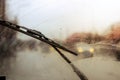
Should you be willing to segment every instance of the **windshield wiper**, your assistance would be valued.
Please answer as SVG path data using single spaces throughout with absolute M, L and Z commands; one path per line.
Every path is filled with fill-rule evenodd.
M 42 41 L 50 45 L 61 49 L 70 53 L 74 55 L 76 55 L 78 54 L 64 47 L 59 44 L 48 38 L 40 32 L 35 30 L 29 29 L 25 27 L 14 24 L 7 21 L 0 20 L 0 25 L 5 26 L 7 27 L 15 30 L 23 33 L 27 35 Z
M 72 64 L 70 60 L 63 54 L 62 53 L 59 49 L 61 49 L 70 53 L 76 56 L 78 55 L 78 54 L 64 47 L 50 39 L 45 36 L 45 35 L 38 31 L 26 28 L 27 27 L 20 26 L 7 21 L 1 20 L 0 21 L 0 25 L 7 27 L 20 32 L 32 37 L 42 41 L 52 46 L 61 56 L 66 62 L 70 64 L 70 65 L 73 69 L 74 71 L 78 76 L 81 80 L 88 80 L 86 76 L 79 70 L 73 65 L 75 64 Z

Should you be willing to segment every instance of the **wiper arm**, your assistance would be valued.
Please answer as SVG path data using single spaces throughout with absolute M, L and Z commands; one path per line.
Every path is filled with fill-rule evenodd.
M 78 68 L 73 65 L 75 64 L 72 64 L 70 60 L 63 54 L 62 53 L 58 48 L 62 49 L 63 50 L 71 53 L 72 54 L 77 56 L 78 54 L 64 47 L 59 44 L 48 38 L 40 32 L 35 30 L 29 29 L 25 27 L 14 24 L 7 21 L 1 20 L 0 21 L 0 25 L 5 26 L 12 29 L 20 32 L 32 37 L 42 41 L 52 46 L 62 57 L 62 59 L 63 57 L 65 61 L 69 64 L 70 64 L 70 65 L 73 69 L 74 71 L 78 76 L 81 80 L 89 80 L 87 78 Z
M 88 80 L 88 79 L 85 74 L 76 67 L 64 54 L 62 54 L 60 50 L 53 46 L 53 47 L 60 55 L 72 68 L 76 74 L 80 79 L 81 80 Z

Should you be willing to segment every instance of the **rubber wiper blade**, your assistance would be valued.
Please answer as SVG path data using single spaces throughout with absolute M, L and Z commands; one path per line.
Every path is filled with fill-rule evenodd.
M 8 21 L 2 20 L 0 20 L 0 25 L 7 27 L 20 32 L 32 37 L 42 41 L 52 46 L 59 48 L 72 54 L 77 56 L 78 54 L 77 53 L 70 50 L 63 46 L 48 38 L 40 32 L 39 31 L 30 29 L 23 26 L 20 26 L 12 23 Z

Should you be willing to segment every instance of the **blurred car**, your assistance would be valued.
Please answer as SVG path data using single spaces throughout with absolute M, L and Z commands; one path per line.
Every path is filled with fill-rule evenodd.
M 76 49 L 76 50 L 79 54 L 80 55 L 84 58 L 94 57 L 93 56 L 95 52 L 95 48 L 91 45 L 86 43 L 78 43 L 75 45 Z

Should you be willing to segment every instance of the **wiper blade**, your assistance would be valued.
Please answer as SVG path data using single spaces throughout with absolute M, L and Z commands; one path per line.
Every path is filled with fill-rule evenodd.
M 70 53 L 74 55 L 79 55 L 77 53 L 70 50 L 64 47 L 59 44 L 48 38 L 40 32 L 35 30 L 29 29 L 25 27 L 17 25 L 7 21 L 1 20 L 0 21 L 0 25 L 10 28 L 23 33 L 27 35 L 42 41 L 50 45 L 61 49 Z

